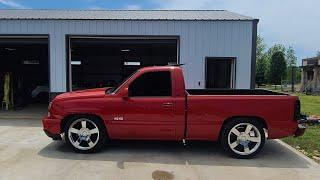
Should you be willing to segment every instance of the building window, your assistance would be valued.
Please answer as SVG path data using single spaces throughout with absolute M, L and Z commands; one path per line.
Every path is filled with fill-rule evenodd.
M 218 57 L 220 58 L 212 57 L 208 57 L 210 58 L 206 58 L 206 88 L 211 88 L 226 89 L 235 88 L 235 58 L 230 58 Z

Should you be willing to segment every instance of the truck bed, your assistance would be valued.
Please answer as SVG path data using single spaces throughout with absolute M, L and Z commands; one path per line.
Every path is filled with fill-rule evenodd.
M 191 95 L 289 95 L 287 94 L 281 93 L 265 90 L 260 89 L 256 90 L 242 89 L 187 89 L 186 91 Z

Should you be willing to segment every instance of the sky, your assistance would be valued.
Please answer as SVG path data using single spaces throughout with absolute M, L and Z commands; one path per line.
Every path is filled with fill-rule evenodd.
M 258 32 L 264 39 L 268 47 L 278 43 L 283 44 L 287 47 L 291 46 L 295 49 L 299 64 L 302 58 L 311 57 L 315 56 L 317 51 L 320 50 L 320 0 L 130 0 L 45 0 L 0 0 L 0 9 L 95 9 L 99 10 L 104 9 L 218 9 L 227 10 L 260 19 L 258 26 Z

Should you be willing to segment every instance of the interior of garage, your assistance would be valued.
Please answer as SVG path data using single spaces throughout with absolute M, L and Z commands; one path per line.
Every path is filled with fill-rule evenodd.
M 226 58 L 218 57 L 220 58 L 214 57 L 216 58 L 207 57 L 206 60 L 206 88 L 209 89 L 227 89 L 234 88 L 235 84 L 235 62 L 234 58 Z
M 72 90 L 101 87 L 113 87 L 120 83 L 126 78 L 138 69 L 142 67 L 160 65 L 168 65 L 168 63 L 178 63 L 178 39 L 146 39 L 106 38 L 83 38 L 79 37 L 77 38 L 70 38 L 70 43 L 69 47 L 71 64 L 72 84 Z
M 1 110 L 18 110 L 34 104 L 47 104 L 49 99 L 49 81 L 48 64 L 49 60 L 48 51 L 48 39 L 44 37 L 38 38 L 28 38 L 6 37 L 0 37 L 0 99 L 2 103 Z

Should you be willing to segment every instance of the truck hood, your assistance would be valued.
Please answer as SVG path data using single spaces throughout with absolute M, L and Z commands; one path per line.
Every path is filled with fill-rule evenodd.
M 106 90 L 111 88 L 112 87 L 109 87 L 105 88 L 101 88 L 89 89 L 76 91 L 64 93 L 59 95 L 55 97 L 55 100 L 63 100 L 78 99 L 93 98 L 104 97 L 105 95 Z

